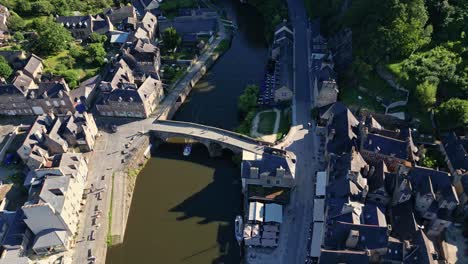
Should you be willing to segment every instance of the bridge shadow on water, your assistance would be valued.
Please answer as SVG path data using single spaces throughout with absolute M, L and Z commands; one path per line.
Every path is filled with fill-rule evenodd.
M 194 217 L 203 219 L 198 222 L 199 225 L 210 224 L 214 222 L 218 223 L 216 244 L 206 248 L 181 257 L 180 261 L 183 263 L 191 263 L 192 258 L 217 248 L 219 249 L 218 257 L 211 262 L 214 263 L 240 263 L 240 249 L 234 235 L 234 220 L 237 215 L 241 214 L 242 208 L 242 197 L 241 188 L 240 171 L 232 161 L 232 151 L 223 151 L 223 156 L 218 158 L 210 158 L 206 147 L 201 144 L 194 144 L 192 148 L 192 154 L 188 157 L 181 156 L 183 145 L 167 144 L 162 144 L 155 151 L 154 156 L 158 157 L 158 153 L 162 153 L 163 157 L 169 159 L 182 160 L 209 167 L 214 169 L 212 182 L 199 191 L 193 194 L 175 206 L 169 209 L 169 211 L 183 214 L 175 219 L 178 221 L 184 221 Z

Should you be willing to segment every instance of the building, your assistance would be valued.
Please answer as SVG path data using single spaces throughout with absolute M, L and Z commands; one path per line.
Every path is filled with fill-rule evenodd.
M 108 17 L 110 21 L 118 30 L 127 31 L 135 31 L 137 22 L 137 17 L 136 10 L 133 5 L 129 5 L 116 8 L 110 8 L 104 9 L 103 14 Z
M 158 75 L 161 66 L 160 51 L 158 47 L 151 41 L 147 39 L 137 39 L 134 43 L 122 48 L 122 57 L 129 66 L 136 72 L 140 74 L 151 75 Z
M 77 113 L 68 115 L 64 117 L 58 117 L 52 114 L 38 116 L 29 131 L 25 139 L 17 151 L 18 155 L 27 166 L 32 170 L 36 169 L 44 165 L 49 157 L 56 154 L 66 153 L 69 147 L 77 147 L 82 151 L 89 151 L 93 150 L 98 131 L 92 114 L 86 113 Z
M 146 118 L 151 114 L 164 97 L 164 93 L 161 81 L 149 76 L 144 81 L 140 86 L 132 83 L 119 84 L 119 88 L 113 90 L 103 95 L 100 101 L 97 102 L 96 107 L 100 114 L 104 116 L 134 117 L 141 118 Z
M 249 151 L 243 151 L 243 160 L 241 165 L 242 185 L 243 192 L 247 191 L 249 185 L 255 185 L 267 188 L 275 187 L 292 188 L 295 184 L 294 180 L 295 176 L 295 159 L 290 157 L 288 153 L 281 151 L 268 151 L 261 155 L 248 152 Z
M 159 21 L 159 29 L 160 33 L 164 32 L 167 28 L 173 27 L 182 38 L 187 35 L 206 36 L 210 37 L 214 35 L 218 30 L 219 25 L 218 20 L 217 14 L 213 16 L 197 15 L 183 16 L 177 17 L 171 20 L 168 19 Z
M 26 63 L 22 70 L 17 71 L 16 75 L 11 84 L 6 84 L 0 85 L 0 114 L 7 115 L 41 115 L 45 113 L 52 113 L 61 115 L 65 115 L 68 111 L 75 112 L 74 103 L 70 97 L 70 90 L 63 77 L 48 74 L 43 76 L 43 68 L 42 59 L 33 54 Z
M 74 38 L 79 39 L 87 39 L 92 33 L 105 34 L 113 30 L 113 25 L 110 20 L 108 16 L 104 15 L 97 15 L 95 16 L 89 15 L 85 16 L 60 16 L 56 18 L 56 22 L 60 24 L 64 27 L 70 31 Z
M 327 105 L 335 103 L 337 100 L 339 90 L 336 81 L 335 73 L 330 65 L 322 62 L 322 65 L 320 71 L 314 79 L 313 86 L 313 90 L 315 101 L 314 99 L 315 107 L 319 108 Z
M 156 16 L 150 12 L 146 12 L 140 22 L 138 22 L 136 31 L 134 33 L 134 38 L 137 39 L 146 39 L 150 41 L 154 40 L 157 29 L 158 24 L 158 20 Z
M 460 202 L 459 209 L 458 207 L 457 214 L 460 216 L 468 216 L 468 139 L 465 137 L 458 137 L 453 131 L 452 133 L 448 133 L 442 136 L 442 143 L 440 147 L 441 151 L 445 156 L 445 160 L 453 178 L 453 184 L 457 192 Z
M 0 31 L 8 31 L 8 28 L 7 21 L 10 16 L 10 12 L 9 12 L 8 8 L 2 5 L 0 5 Z
M 101 78 L 98 74 L 84 81 L 80 84 L 78 88 L 74 89 L 70 92 L 70 96 L 75 105 L 76 110 L 80 112 L 86 111 L 91 108 L 98 95 L 99 85 L 101 82 Z

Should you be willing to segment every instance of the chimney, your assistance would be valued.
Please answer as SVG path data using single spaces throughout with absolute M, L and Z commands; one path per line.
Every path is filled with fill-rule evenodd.
M 58 96 L 61 98 L 63 98 L 63 92 L 61 89 L 58 93 Z
M 330 141 L 333 140 L 336 132 L 335 129 L 331 129 L 329 133 L 329 139 Z
M 348 233 L 348 238 L 346 240 L 346 247 L 350 249 L 355 249 L 359 240 L 359 231 L 357 230 L 350 230 L 349 235 Z
M 133 102 L 134 101 L 133 97 L 130 97 L 129 100 L 129 102 Z
M 276 176 L 282 178 L 285 176 L 285 169 L 281 167 L 280 167 L 276 169 Z
M 258 179 L 259 177 L 259 169 L 256 167 L 251 167 L 250 170 L 250 178 L 254 178 Z

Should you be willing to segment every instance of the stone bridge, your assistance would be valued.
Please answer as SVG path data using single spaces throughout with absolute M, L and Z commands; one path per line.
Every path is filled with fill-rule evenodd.
M 272 147 L 272 144 L 270 143 L 255 139 L 233 132 L 213 127 L 187 122 L 163 120 L 156 120 L 149 129 L 150 133 L 159 140 L 164 142 L 172 138 L 178 138 L 189 139 L 204 144 L 207 148 L 211 157 L 221 156 L 223 149 L 228 149 L 237 154 L 241 154 L 243 149 L 255 153 L 262 154 L 265 147 Z

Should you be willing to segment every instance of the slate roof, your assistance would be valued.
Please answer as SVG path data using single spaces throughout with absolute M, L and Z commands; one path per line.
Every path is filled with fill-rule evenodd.
M 39 88 L 37 89 L 32 90 L 28 91 L 29 96 L 32 97 L 40 99 L 49 98 L 60 98 L 63 96 L 67 96 L 69 91 L 69 89 L 65 82 L 48 81 L 44 81 L 40 83 L 39 84 Z
M 387 247 L 387 251 L 385 255 L 383 256 L 384 260 L 383 262 L 386 263 L 386 261 L 394 261 L 400 263 L 402 263 L 403 260 L 404 244 L 397 239 L 392 237 L 389 237 L 389 241 Z
M 362 215 L 363 213 L 363 224 L 368 225 L 373 225 L 383 227 L 387 227 L 387 223 L 385 215 L 385 211 L 382 210 L 382 209 L 375 205 L 370 203 L 366 203 L 366 204 L 363 208 Z
M 407 201 L 394 206 L 390 208 L 391 214 L 392 236 L 393 236 L 401 240 L 411 240 L 415 234 L 419 229 L 417 224 L 415 218 L 413 211 L 413 202 L 411 199 Z
M 327 193 L 330 197 L 334 198 L 335 197 L 339 198 L 352 197 L 355 199 L 359 199 L 360 196 L 362 192 L 362 187 L 357 184 L 351 180 L 347 178 L 341 178 L 339 179 L 334 181 L 327 186 Z
M 211 18 L 198 17 L 188 20 L 162 20 L 159 22 L 160 32 L 164 32 L 168 27 L 174 27 L 178 33 L 182 36 L 186 34 L 196 34 L 202 32 L 213 32 L 217 31 L 218 25 L 217 18 Z
M 448 133 L 442 136 L 442 141 L 448 158 L 454 170 L 462 169 L 468 172 L 468 152 L 467 150 L 454 132 Z
M 408 160 L 411 158 L 408 154 L 408 146 L 406 141 L 404 141 L 379 135 L 378 134 L 368 133 L 364 141 L 363 147 L 367 150 L 373 152 L 377 152 L 389 156 L 393 156 L 400 159 L 404 160 Z
M 358 242 L 355 249 L 360 250 L 386 248 L 388 241 L 387 227 L 382 227 L 370 225 L 356 224 L 347 223 L 339 221 L 335 221 L 328 227 L 324 242 L 325 246 L 333 248 L 341 249 L 345 248 L 346 241 L 351 230 L 357 230 L 359 233 L 359 237 Z
M 332 122 L 328 127 L 328 131 L 329 135 L 334 132 L 334 138 L 327 143 L 327 149 L 329 153 L 333 153 L 337 154 L 346 153 L 350 152 L 352 147 L 356 145 L 357 133 L 357 129 L 359 122 L 349 109 L 341 103 L 337 102 L 332 105 L 326 112 L 321 115 L 321 117 L 327 119 L 332 118 Z
M 23 212 L 21 209 L 16 211 L 14 219 L 11 223 L 7 232 L 2 242 L 2 247 L 9 251 L 16 251 L 16 253 L 20 253 L 22 246 L 24 234 L 27 232 L 27 227 L 24 221 L 23 221 L 25 217 Z
M 415 235 L 415 239 L 412 241 L 415 246 L 412 251 L 405 256 L 403 264 L 435 264 L 439 261 L 434 260 L 432 254 L 434 251 L 434 246 L 432 242 L 428 238 L 423 231 L 424 230 L 419 230 Z
M 38 68 L 42 66 L 42 62 L 43 60 L 41 58 L 34 54 L 32 54 L 28 61 L 23 69 L 24 72 L 26 73 L 33 74 Z
M 135 14 L 135 8 L 131 5 L 127 6 L 123 6 L 118 8 L 111 8 L 105 9 L 103 13 L 109 17 L 110 21 L 114 24 L 122 23 L 126 18 L 130 18 L 134 16 Z
M 384 186 L 386 175 L 388 171 L 387 167 L 383 161 L 381 161 L 377 163 L 377 164 L 374 168 L 374 172 L 372 175 L 368 175 L 367 178 L 368 179 L 369 191 L 371 192 Z
M 425 194 L 431 191 L 432 188 L 434 194 L 441 193 L 442 195 L 442 199 L 452 202 L 459 203 L 459 199 L 451 182 L 452 180 L 450 174 L 446 172 L 434 170 L 429 168 L 416 166 L 411 169 L 408 175 L 414 190 L 421 193 Z
M 33 249 L 38 249 L 51 247 L 62 246 L 66 247 L 66 239 L 67 235 L 65 230 L 51 230 L 47 229 L 38 233 L 35 237 L 35 239 L 33 245 Z
M 6 84 L 4 85 L 0 85 L 0 95 L 24 95 L 24 94 L 21 88 L 19 88 L 12 84 Z
M 367 166 L 367 164 L 364 159 L 358 151 L 352 151 L 351 153 L 347 153 L 340 155 L 333 155 L 335 154 L 330 155 L 330 161 L 329 163 L 331 176 L 336 179 L 346 177 L 350 171 L 353 172 L 359 172 Z
M 290 174 L 294 174 L 291 172 L 291 168 L 293 165 L 290 160 L 286 157 L 279 155 L 264 153 L 261 160 L 246 160 L 242 161 L 242 178 L 250 178 L 250 168 L 253 167 L 259 168 L 258 169 L 259 176 L 264 175 L 274 177 L 276 176 L 276 169 L 282 167 L 285 171 L 285 175 Z
M 57 23 L 60 23 L 67 28 L 72 28 L 74 24 L 75 26 L 76 27 L 80 27 L 85 28 L 91 26 L 91 16 L 87 15 L 88 16 L 60 16 L 56 18 Z
M 366 264 L 370 263 L 369 257 L 365 251 L 361 251 L 339 250 L 333 250 L 321 249 L 321 253 L 319 261 L 320 264 L 338 263 L 357 264 Z
M 27 93 L 28 89 L 37 87 L 37 85 L 34 80 L 30 75 L 26 75 L 22 70 L 20 70 L 16 72 L 16 77 L 13 79 L 12 84 L 18 88 L 23 94 Z

